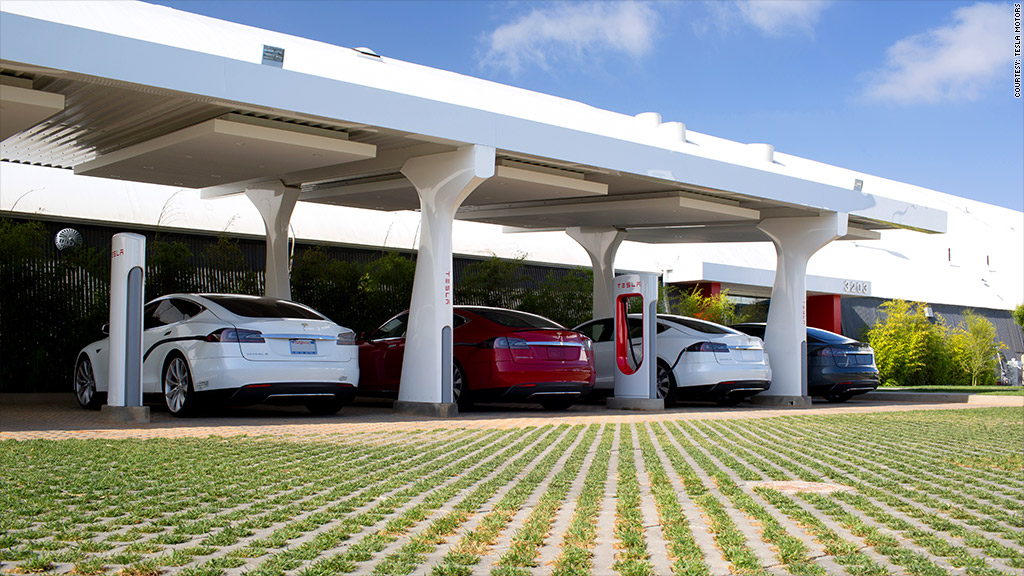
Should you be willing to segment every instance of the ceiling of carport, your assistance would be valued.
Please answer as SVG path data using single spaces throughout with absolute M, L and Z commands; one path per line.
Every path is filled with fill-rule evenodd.
M 64 109 L 65 99 L 62 95 L 33 90 L 31 81 L 21 78 L 0 76 L 0 142 L 29 128 Z
M 300 200 L 381 210 L 416 210 L 419 206 L 416 191 L 399 170 L 408 158 L 454 150 L 459 144 L 392 130 L 219 101 L 147 87 L 83 77 L 76 74 L 25 67 L 3 61 L 0 73 L 40 101 L 65 99 L 64 109 L 49 108 L 43 122 L 28 109 L 4 105 L 4 125 L 27 126 L 3 140 L 2 160 L 66 168 L 79 174 L 204 189 L 204 198 L 239 191 L 239 182 L 274 178 L 301 189 Z M 765 241 L 755 224 L 766 216 L 816 215 L 816 211 L 724 191 L 681 187 L 678 183 L 499 150 L 495 176 L 482 183 L 464 203 L 456 218 L 528 229 L 557 229 L 572 226 L 616 227 L 629 231 L 628 239 L 642 242 Z M 864 238 L 867 228 L 884 228 L 888 225 L 851 216 L 851 237 Z
M 348 133 L 232 114 L 210 120 L 121 149 L 76 166 L 74 173 L 78 174 L 193 188 L 201 188 L 263 176 L 334 165 L 374 157 L 377 149 L 373 145 L 349 141 Z

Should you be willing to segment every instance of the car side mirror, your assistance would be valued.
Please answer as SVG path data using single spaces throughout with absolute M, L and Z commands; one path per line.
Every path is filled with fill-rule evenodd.
M 364 331 L 359 333 L 358 338 L 361 340 L 368 342 L 372 341 L 371 335 L 370 332 Z
M 101 327 L 101 332 L 105 335 L 109 335 L 109 327 L 110 327 L 109 323 L 104 323 Z

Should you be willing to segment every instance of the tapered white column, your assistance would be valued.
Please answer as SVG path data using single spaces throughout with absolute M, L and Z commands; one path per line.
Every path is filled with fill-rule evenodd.
M 455 214 L 461 204 L 480 183 L 494 174 L 495 150 L 490 147 L 474 145 L 461 148 L 454 152 L 413 158 L 405 162 L 401 171 L 414 185 L 420 198 L 421 214 L 420 238 L 398 401 L 394 408 L 399 411 L 442 416 L 458 413 L 452 401 L 452 329 L 453 307 L 452 258 L 452 231 Z
M 289 300 L 290 296 L 288 240 L 287 235 L 289 222 L 300 192 L 298 188 L 286 187 L 281 181 L 268 181 L 246 189 L 245 194 L 259 211 L 265 223 L 266 241 L 265 296 Z
M 587 252 L 592 262 L 593 274 L 593 318 L 602 318 L 612 316 L 614 311 L 613 296 L 614 290 L 614 262 L 617 251 L 625 236 L 623 231 L 611 227 L 593 228 L 573 227 L 566 229 L 566 233 L 580 244 Z
M 753 397 L 753 402 L 794 406 L 810 404 L 806 381 L 806 269 L 811 256 L 834 239 L 846 235 L 848 219 L 846 213 L 831 213 L 823 216 L 765 219 L 757 227 L 770 237 L 777 250 L 777 265 L 765 336 L 765 346 L 768 352 L 772 371 L 772 382 L 769 390 Z

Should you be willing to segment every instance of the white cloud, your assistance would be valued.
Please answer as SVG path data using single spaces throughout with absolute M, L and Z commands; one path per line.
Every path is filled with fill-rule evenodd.
M 533 65 L 548 71 L 565 60 L 577 62 L 587 57 L 598 57 L 607 53 L 623 53 L 633 57 L 641 57 L 650 51 L 657 23 L 657 13 L 645 2 L 587 2 L 583 3 L 559 3 L 546 5 L 544 9 L 536 9 L 512 23 L 503 25 L 485 36 L 486 51 L 481 60 L 482 65 L 505 69 L 514 75 L 526 66 Z
M 736 3 L 740 13 L 748 23 L 754 26 L 769 36 L 780 37 L 795 34 L 813 35 L 814 29 L 823 10 L 828 7 L 828 2 L 817 0 L 810 1 L 786 0 L 745 0 Z
M 952 25 L 905 38 L 892 45 L 887 51 L 886 66 L 867 75 L 867 84 L 864 94 L 870 100 L 907 104 L 917 102 L 934 102 L 976 100 L 993 81 L 1012 66 L 1012 46 L 1007 23 L 1012 12 L 1008 4 L 980 3 L 956 9 L 953 13 L 954 21 Z

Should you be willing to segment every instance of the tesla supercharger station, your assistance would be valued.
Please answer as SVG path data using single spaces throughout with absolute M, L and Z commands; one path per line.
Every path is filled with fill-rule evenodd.
M 615 346 L 614 397 L 609 399 L 609 407 L 640 409 L 660 409 L 664 407 L 662 402 L 657 396 L 656 368 L 657 362 L 655 337 L 658 290 L 658 276 L 651 274 L 618 275 L 614 280 L 614 324 Z M 630 338 L 628 316 L 631 310 L 640 314 L 642 331 L 639 337 Z
M 144 299 L 145 237 L 139 234 L 119 233 L 112 237 L 109 334 L 109 360 L 107 405 L 102 408 L 116 419 L 148 421 L 148 409 L 142 406 L 142 333 L 143 327 L 142 312 Z

